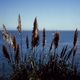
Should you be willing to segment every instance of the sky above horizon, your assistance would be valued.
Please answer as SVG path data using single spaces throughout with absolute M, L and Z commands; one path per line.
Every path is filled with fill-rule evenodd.
M 47 30 L 75 30 L 77 27 L 80 31 L 80 0 L 0 0 L 0 29 L 2 29 L 2 25 L 4 24 L 8 27 L 6 28 L 12 30 L 14 29 L 15 30 L 18 24 L 18 17 L 19 13 L 21 15 L 22 27 L 23 30 L 32 30 L 33 26 L 34 18 L 37 16 L 39 28 L 41 31 L 44 27 Z

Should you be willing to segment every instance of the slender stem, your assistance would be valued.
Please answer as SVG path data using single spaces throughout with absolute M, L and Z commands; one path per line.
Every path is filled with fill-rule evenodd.
M 45 63 L 44 62 L 44 46 L 41 54 L 42 57 L 41 64 Z
M 29 49 L 25 49 L 27 50 L 26 53 L 27 51 L 26 55 L 26 59 L 28 62 L 29 56 Z
M 73 69 L 74 61 L 74 57 L 73 55 L 72 62 L 72 67 Z
M 3 76 L 5 76 L 4 72 L 5 73 L 4 69 L 5 67 L 4 63 L 3 62 L 2 65 Z
M 35 48 L 34 46 L 33 58 L 34 61 L 35 59 Z
M 23 63 L 23 56 L 22 45 L 22 32 L 20 33 L 20 37 L 21 41 L 20 39 L 21 49 L 22 61 Z
M 23 56 L 22 45 L 22 31 L 21 34 L 21 47 L 22 59 L 23 61 Z
M 54 58 L 56 58 L 56 48 L 54 48 Z
M 9 49 L 11 56 L 11 61 L 13 64 L 13 57 L 11 47 L 9 44 Z
M 32 60 L 33 64 L 33 69 L 35 66 L 35 57 L 36 47 L 33 48 Z

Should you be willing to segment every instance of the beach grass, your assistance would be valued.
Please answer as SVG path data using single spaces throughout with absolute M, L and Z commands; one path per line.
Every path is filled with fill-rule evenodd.
M 46 32 L 45 27 L 43 30 L 42 47 L 39 47 L 40 41 L 40 35 L 38 27 L 37 16 L 34 20 L 32 34 L 32 39 L 33 40 L 29 41 L 28 33 L 26 36 L 26 40 L 25 45 L 26 43 L 26 49 L 27 51 L 25 55 L 24 56 L 24 51 L 22 49 L 22 45 L 24 45 L 22 41 L 22 33 L 21 18 L 19 14 L 18 25 L 18 27 L 17 27 L 19 35 L 18 36 L 20 37 L 20 41 L 19 45 L 16 41 L 16 39 L 15 35 L 11 35 L 13 36 L 11 38 L 8 34 L 8 32 L 5 25 L 3 25 L 3 29 L 2 34 L 9 47 L 9 49 L 7 49 L 5 42 L 2 46 L 3 54 L 6 59 L 11 67 L 13 68 L 13 73 L 11 73 L 10 78 L 9 76 L 8 80 L 79 80 L 80 78 L 79 74 L 78 73 L 76 64 L 74 64 L 76 52 L 77 50 L 77 44 L 78 34 L 78 30 L 76 29 L 73 35 L 74 35 L 73 40 L 73 44 L 72 48 L 68 50 L 68 45 L 65 45 L 62 49 L 59 55 L 58 53 L 58 49 L 60 37 L 60 32 L 55 32 L 54 36 L 53 36 L 51 44 L 49 48 L 46 53 L 45 55 L 46 43 Z M 12 54 L 10 50 L 11 49 L 13 49 L 13 53 L 15 54 L 11 55 Z M 29 42 L 31 42 L 31 48 L 29 43 Z M 22 55 L 22 58 L 19 56 Z M 38 49 L 41 48 L 40 50 Z M 72 54 L 72 58 L 71 56 Z M 70 61 L 71 60 L 73 61 Z

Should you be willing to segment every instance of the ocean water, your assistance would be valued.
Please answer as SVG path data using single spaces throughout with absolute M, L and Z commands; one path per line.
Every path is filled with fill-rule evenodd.
M 63 47 L 64 46 L 68 45 L 68 49 L 71 49 L 73 45 L 74 31 L 59 31 L 60 33 L 60 39 L 58 48 L 58 52 L 60 53 Z M 6 41 L 3 39 L 1 31 L 0 32 L 0 75 L 4 75 L 8 74 L 9 72 L 10 70 L 11 72 L 11 69 L 6 60 L 4 57 L 2 50 L 2 44 L 8 45 L 4 42 Z M 28 33 L 29 41 L 29 46 L 31 47 L 32 32 L 33 31 L 23 31 L 22 34 L 22 50 L 25 54 L 26 52 L 26 36 Z M 46 49 L 48 50 L 52 41 L 53 37 L 54 39 L 54 33 L 57 31 L 46 31 Z M 79 71 L 80 69 L 80 32 L 78 32 L 78 42 L 77 46 L 78 46 L 77 52 L 75 58 L 76 62 L 78 62 L 79 66 L 78 64 Z M 20 39 L 19 35 L 17 31 L 9 31 L 8 34 L 10 35 L 11 32 L 13 36 L 14 34 L 16 36 L 17 44 L 20 43 Z M 39 48 L 42 48 L 42 34 L 43 36 L 42 31 L 39 32 L 40 36 L 40 41 Z M 5 74 L 4 73 L 5 71 Z

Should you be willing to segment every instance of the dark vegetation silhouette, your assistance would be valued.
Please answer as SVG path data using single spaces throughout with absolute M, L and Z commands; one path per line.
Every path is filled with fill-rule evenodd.
M 2 46 L 3 54 L 6 59 L 7 60 L 8 60 L 9 65 L 13 68 L 13 72 L 8 79 L 9 80 L 79 80 L 80 78 L 79 74 L 78 73 L 76 64 L 74 64 L 75 57 L 77 49 L 77 45 L 78 33 L 77 29 L 75 30 L 74 35 L 73 42 L 73 46 L 72 48 L 68 50 L 68 45 L 65 45 L 62 49 L 59 55 L 58 53 L 57 53 L 59 41 L 60 39 L 60 34 L 59 32 L 55 32 L 54 36 L 51 43 L 50 47 L 47 51 L 47 58 L 45 62 L 44 60 L 46 55 L 44 55 L 46 43 L 46 32 L 45 28 L 43 29 L 42 48 L 41 48 L 42 50 L 37 51 L 39 48 L 40 38 L 38 26 L 37 17 L 34 19 L 32 34 L 32 39 L 33 40 L 29 41 L 28 33 L 26 36 L 26 43 L 25 41 L 27 53 L 26 53 L 24 57 L 24 51 L 22 51 L 22 44 L 23 46 L 22 37 L 22 33 L 21 18 L 19 14 L 18 23 L 18 27 L 17 27 L 20 39 L 20 43 L 18 44 L 17 44 L 15 35 L 10 36 L 9 37 L 8 32 L 5 25 L 3 25 L 3 29 L 2 33 L 3 37 L 7 43 L 9 47 L 9 52 L 8 50 L 5 43 Z M 15 54 L 11 55 L 12 54 L 10 50 L 11 48 L 15 51 L 12 52 Z M 69 62 L 70 58 L 73 61 Z M 31 48 L 29 43 L 29 42 L 31 42 Z M 21 57 L 19 56 L 22 55 Z M 21 59 L 22 56 L 22 61 Z M 71 56 L 72 54 L 72 58 Z M 7 80 L 6 78 L 5 80 Z

